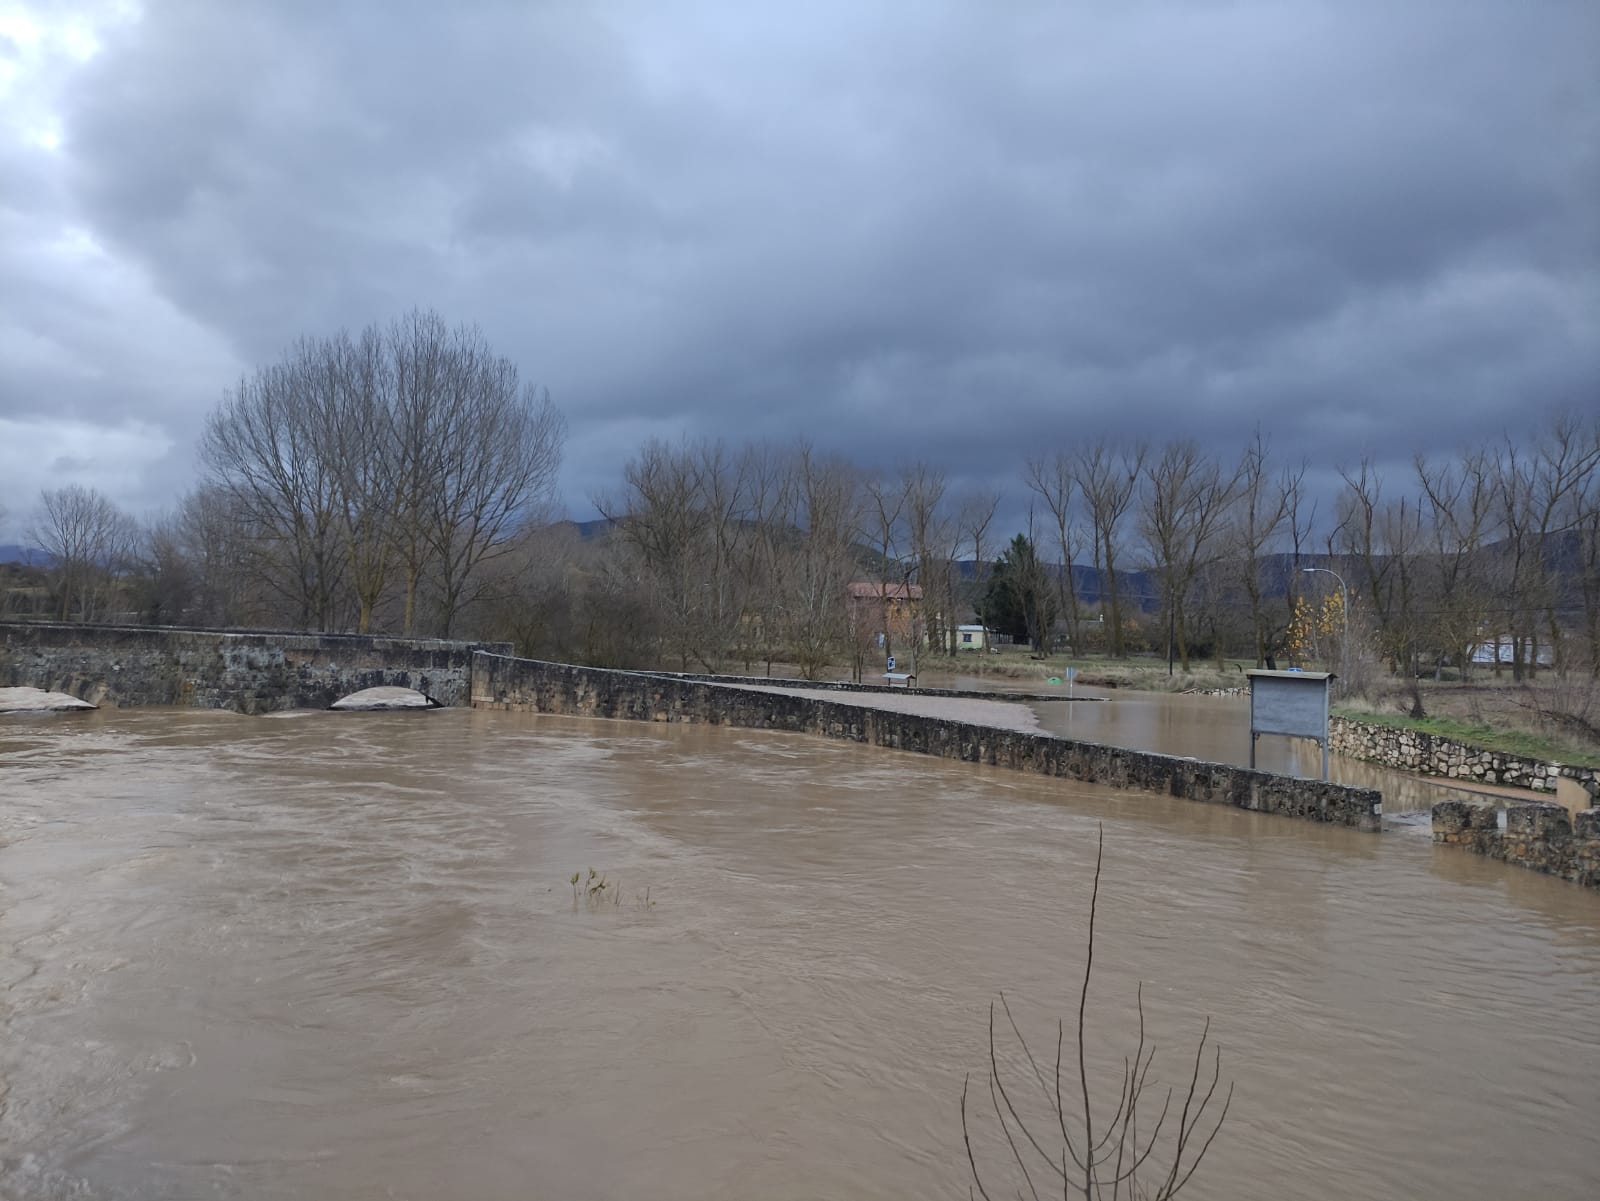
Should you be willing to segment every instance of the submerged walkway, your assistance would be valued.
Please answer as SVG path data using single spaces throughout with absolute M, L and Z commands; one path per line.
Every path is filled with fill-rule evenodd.
M 721 679 L 718 685 L 756 692 L 803 697 L 863 708 L 943 719 L 1026 733 L 1038 732 L 1040 727 L 1037 717 L 1027 705 L 1019 702 L 935 695 L 906 691 L 857 691 L 841 689 L 813 689 L 783 686 L 771 686 Z

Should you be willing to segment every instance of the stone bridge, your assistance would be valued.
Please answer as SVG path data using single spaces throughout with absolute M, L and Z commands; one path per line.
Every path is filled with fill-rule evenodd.
M 295 708 L 325 708 L 349 693 L 378 686 L 410 687 L 447 706 L 469 705 L 472 657 L 477 650 L 509 655 L 509 644 L 407 639 L 359 635 L 224 631 L 66 623 L 0 622 L 0 686 L 26 686 L 68 693 L 100 706 L 172 705 L 234 710 L 248 715 Z

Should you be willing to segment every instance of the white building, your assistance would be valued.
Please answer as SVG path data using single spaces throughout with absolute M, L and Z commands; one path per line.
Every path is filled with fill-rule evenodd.
M 956 649 L 980 651 L 985 649 L 987 645 L 986 629 L 981 625 L 958 625 L 956 632 Z
M 1479 643 L 1474 646 L 1471 653 L 1471 662 L 1475 664 L 1488 665 L 1511 665 L 1514 660 L 1513 639 L 1508 635 Z M 1552 648 L 1546 643 L 1541 642 L 1536 653 L 1536 664 L 1549 667 L 1554 661 Z M 1525 655 L 1528 649 L 1525 643 L 1524 650 Z

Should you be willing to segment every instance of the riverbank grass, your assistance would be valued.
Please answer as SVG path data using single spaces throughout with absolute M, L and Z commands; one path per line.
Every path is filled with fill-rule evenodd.
M 1503 727 L 1445 716 L 1416 719 L 1401 714 L 1377 712 L 1362 708 L 1340 706 L 1331 710 L 1336 716 L 1385 727 L 1412 730 L 1460 743 L 1476 749 L 1513 755 L 1524 758 L 1575 766 L 1600 766 L 1600 753 L 1567 740 L 1525 730 Z
M 1163 692 L 1187 692 L 1245 688 L 1249 685 L 1245 672 L 1255 666 L 1251 660 L 1227 659 L 1219 666 L 1214 659 L 1192 660 L 1188 671 L 1175 662 L 1170 675 L 1165 657 L 1128 657 L 1051 655 L 1037 659 L 1024 647 L 1003 647 L 998 654 L 974 654 L 929 661 L 940 671 L 995 677 L 1041 683 L 1053 678 L 1064 679 L 1068 667 L 1075 669 L 1077 684 L 1103 688 Z

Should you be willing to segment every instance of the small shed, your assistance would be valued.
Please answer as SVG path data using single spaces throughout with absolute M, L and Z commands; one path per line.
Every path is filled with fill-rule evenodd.
M 987 632 L 985 627 L 981 625 L 957 625 L 955 649 L 965 651 L 981 651 L 987 648 Z
M 1320 745 L 1322 753 L 1322 779 L 1327 781 L 1329 772 L 1328 730 L 1329 724 L 1329 689 L 1334 673 L 1254 669 L 1246 673 L 1250 680 L 1250 768 L 1256 767 L 1256 740 L 1263 734 L 1310 738 Z

